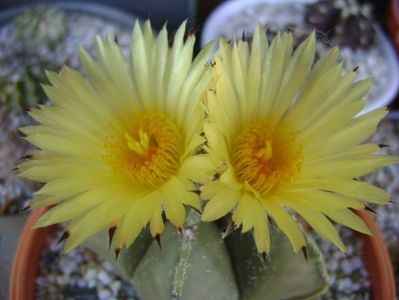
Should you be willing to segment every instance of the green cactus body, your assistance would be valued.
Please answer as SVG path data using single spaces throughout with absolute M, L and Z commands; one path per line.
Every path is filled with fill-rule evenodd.
M 184 228 L 180 233 L 168 223 L 161 237 L 161 247 L 150 236 L 148 232 L 144 232 L 136 242 L 128 249 L 123 250 L 117 260 L 111 251 L 106 246 L 106 234 L 98 235 L 92 239 L 86 244 L 104 258 L 113 262 L 121 272 L 125 276 L 131 281 L 135 288 L 139 299 L 144 300 L 158 299 L 163 300 L 200 300 L 204 299 L 213 300 L 245 300 L 306 299 L 313 298 L 325 292 L 328 287 L 328 280 L 322 256 L 313 240 L 308 237 L 308 245 L 306 251 L 295 254 L 285 236 L 273 226 L 271 231 L 272 247 L 265 261 L 262 260 L 257 251 L 251 234 L 240 234 L 237 229 L 231 233 L 223 240 L 220 228 L 216 223 L 199 223 L 200 215 L 194 211 L 190 211 Z

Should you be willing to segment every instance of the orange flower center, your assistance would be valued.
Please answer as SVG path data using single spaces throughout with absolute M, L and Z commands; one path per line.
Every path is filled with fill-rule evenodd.
M 146 112 L 133 118 L 131 126 L 124 132 L 116 136 L 109 138 L 105 144 L 107 152 L 105 158 L 108 163 L 115 172 L 131 182 L 135 186 L 139 188 L 153 188 L 159 186 L 177 172 L 180 162 L 180 157 L 182 153 L 183 141 L 178 128 L 167 116 L 161 113 Z
M 291 181 L 300 171 L 303 163 L 302 148 L 297 142 L 297 132 L 289 131 L 287 127 L 283 124 L 275 125 L 272 121 L 268 120 L 260 123 L 253 124 L 239 133 L 233 144 L 232 161 L 238 180 L 242 183 L 248 183 L 251 187 L 262 195 L 266 195 L 278 187 Z

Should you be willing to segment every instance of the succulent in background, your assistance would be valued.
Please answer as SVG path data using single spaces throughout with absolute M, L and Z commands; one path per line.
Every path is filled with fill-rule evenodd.
M 334 43 L 341 47 L 350 47 L 351 49 L 364 48 L 368 48 L 374 44 L 376 35 L 371 12 L 371 8 L 369 4 L 363 4 L 359 3 L 355 0 L 337 0 L 331 1 L 327 0 L 323 0 L 306 6 L 305 18 L 305 22 L 311 25 L 328 36 Z
M 0 214 L 14 214 L 20 211 L 39 185 L 28 180 L 17 177 L 14 169 L 21 159 L 34 149 L 22 138 L 18 128 L 22 126 L 31 125 L 34 121 L 25 113 L 26 109 L 45 102 L 46 98 L 40 85 L 47 82 L 44 69 L 54 70 L 58 68 L 58 64 L 47 57 L 48 50 L 61 40 L 65 33 L 65 14 L 53 7 L 40 7 L 25 10 L 15 18 L 14 22 L 3 27 L 0 42 L 0 161 Z
M 44 102 L 45 96 L 39 83 L 47 82 L 43 69 L 40 69 L 40 64 L 37 66 L 26 66 L 20 65 L 15 69 L 11 69 L 8 75 L 0 78 L 0 104 L 18 110 L 22 110 Z
M 322 0 L 315 3 L 306 6 L 305 19 L 306 23 L 310 24 L 314 26 L 319 30 L 327 34 L 333 32 L 335 25 L 338 21 L 340 16 L 340 12 L 335 5 L 335 1 L 327 0 Z
M 64 12 L 54 7 L 49 7 L 43 6 L 29 9 L 26 10 L 15 19 L 15 24 L 18 38 L 25 44 L 33 47 L 45 45 L 50 46 L 54 45 L 64 37 L 66 30 L 66 18 Z
M 5 39 L 0 42 L 0 104 L 9 107 L 20 109 L 24 109 L 45 101 L 45 96 L 39 83 L 47 82 L 44 69 L 56 70 L 59 64 L 48 58 L 48 49 L 53 47 L 57 43 L 64 37 L 66 31 L 65 18 L 65 14 L 61 11 L 53 7 L 47 7 L 43 6 L 24 10 L 21 14 L 17 15 L 14 21 L 13 26 L 10 32 L 16 36 L 16 40 L 11 42 Z

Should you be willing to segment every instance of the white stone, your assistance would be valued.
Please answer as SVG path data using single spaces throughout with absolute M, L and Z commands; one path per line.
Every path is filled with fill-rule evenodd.
M 113 298 L 112 292 L 106 289 L 103 289 L 99 291 L 97 295 L 98 295 L 99 300 L 112 300 L 116 298 Z
M 103 283 L 105 285 L 110 285 L 110 284 L 112 281 L 108 274 L 104 271 L 103 270 L 98 273 L 97 277 L 101 283 Z

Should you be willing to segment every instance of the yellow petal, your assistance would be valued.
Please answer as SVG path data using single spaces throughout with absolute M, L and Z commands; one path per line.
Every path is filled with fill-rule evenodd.
M 297 95 L 299 88 L 305 80 L 312 64 L 315 53 L 315 47 L 316 41 L 314 31 L 296 50 L 285 69 L 283 81 L 282 81 L 279 93 L 275 101 L 272 109 L 273 111 L 273 117 L 278 121 L 286 112 L 291 103 Z
M 126 214 L 123 218 L 119 223 L 116 231 L 113 243 L 115 248 L 121 248 L 124 246 L 129 247 L 133 243 L 140 233 L 143 228 L 143 224 L 142 219 L 138 216 L 140 216 L 141 212 L 137 204 L 138 203 L 134 203 L 128 210 Z
M 155 211 L 158 211 L 161 206 L 162 200 L 163 199 L 161 191 L 156 190 L 156 191 L 150 193 L 140 198 L 135 201 L 137 204 L 135 204 L 137 215 L 133 218 L 137 219 L 140 219 L 143 227 L 146 225 L 154 214 Z
M 259 212 L 263 214 L 262 217 L 264 217 L 267 215 L 263 208 L 257 199 L 248 193 L 244 193 L 238 204 L 236 209 L 233 215 L 233 221 L 238 225 L 242 224 L 241 232 L 244 233 L 248 231 L 253 228 L 257 219 L 254 215 L 254 212 Z
M 300 178 L 313 178 L 317 177 L 342 178 L 348 179 L 355 178 L 368 174 L 377 169 L 387 165 L 398 163 L 399 161 L 398 157 L 394 157 L 379 155 L 356 155 L 343 158 L 324 160 L 307 165 L 305 165 Z
M 240 198 L 240 192 L 227 188 L 222 190 L 209 200 L 206 205 L 202 214 L 202 221 L 211 221 L 215 220 L 224 216 L 232 210 L 237 203 Z
M 182 203 L 175 198 L 173 194 L 167 194 L 165 195 L 164 196 L 163 205 L 166 216 L 177 228 L 182 227 L 185 217 L 185 209 Z
M 320 189 L 330 191 L 351 198 L 374 203 L 383 204 L 387 204 L 390 198 L 390 194 L 384 190 L 377 187 L 373 186 L 368 183 L 355 180 L 351 179 L 346 180 L 337 178 L 333 179 L 325 179 L 317 178 L 303 181 L 299 181 L 294 185 L 293 189 L 293 193 L 300 189 L 305 189 L 318 187 Z
M 325 213 L 329 218 L 338 223 L 348 227 L 359 232 L 361 232 L 365 234 L 371 235 L 371 233 L 369 229 L 362 219 L 349 209 L 343 209 L 337 210 L 329 209 L 325 211 Z
M 304 148 L 304 155 L 306 155 L 310 158 L 314 159 L 340 152 L 351 148 L 363 142 L 374 133 L 378 124 L 387 113 L 386 108 L 381 108 L 361 116 L 354 119 L 340 131 L 333 135 L 328 137 L 328 139 L 307 145 Z
M 223 189 L 227 188 L 224 184 L 217 180 L 213 181 L 210 181 L 204 184 L 201 188 L 201 198 L 204 200 L 208 200 L 212 198 Z
M 71 219 L 79 216 L 87 211 L 91 208 L 97 205 L 102 202 L 107 198 L 103 191 L 89 191 L 75 197 L 71 199 L 64 201 L 58 205 L 52 208 L 48 211 L 36 222 L 35 227 L 43 227 L 51 225 L 57 223 L 61 223 L 67 221 Z
M 122 210 L 126 211 L 127 207 L 122 204 L 121 202 L 118 210 L 113 209 L 113 201 L 118 199 L 109 199 L 109 201 L 100 206 L 98 206 L 88 213 L 82 216 L 78 221 L 71 224 L 67 229 L 70 234 L 69 238 L 66 241 L 64 248 L 66 252 L 72 251 L 71 250 L 93 235 L 117 222 L 121 216 L 120 214 Z
M 204 183 L 212 179 L 215 167 L 214 163 L 211 160 L 208 156 L 204 155 L 197 155 L 188 158 L 183 162 L 179 170 L 179 176 L 186 178 L 198 183 Z
M 321 213 L 311 208 L 306 208 L 302 205 L 290 204 L 290 208 L 291 207 L 302 216 L 317 233 L 322 237 L 332 242 L 342 251 L 346 252 L 346 248 L 341 239 L 336 229 L 326 217 Z
M 306 243 L 302 231 L 298 227 L 298 226 L 293 220 L 291 216 L 277 203 L 276 203 L 275 199 L 265 199 L 262 203 L 267 211 L 273 218 L 277 225 L 287 236 L 290 241 L 293 248 L 294 252 L 298 252 Z
M 283 192 L 280 196 L 284 198 L 284 203 L 290 204 L 291 203 L 304 203 L 309 206 L 314 207 L 314 209 L 322 211 L 326 208 L 340 209 L 347 208 L 361 209 L 365 206 L 361 202 L 356 199 L 346 197 L 327 191 L 311 189 L 307 190 L 295 190 Z
M 154 237 L 162 233 L 164 229 L 164 224 L 162 216 L 162 212 L 161 208 L 160 208 L 156 210 L 152 216 L 150 222 L 150 231 L 153 237 Z
M 262 212 L 257 215 L 254 226 L 254 235 L 255 243 L 257 248 L 260 253 L 268 253 L 270 249 L 270 236 L 268 222 L 267 218 L 267 214 L 263 212 Z

